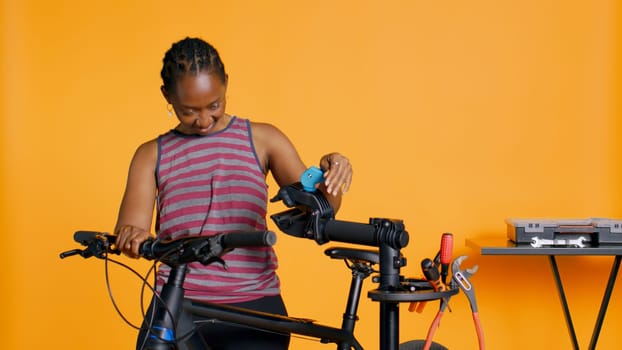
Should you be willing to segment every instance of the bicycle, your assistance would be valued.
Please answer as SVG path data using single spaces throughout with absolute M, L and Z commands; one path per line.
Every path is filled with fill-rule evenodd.
M 441 300 L 441 305 L 445 305 L 448 299 L 459 292 L 459 286 L 452 284 L 445 290 L 435 290 L 428 280 L 403 278 L 399 270 L 406 265 L 406 259 L 399 251 L 408 244 L 409 236 L 401 220 L 373 218 L 367 224 L 335 220 L 333 210 L 321 193 L 304 190 L 300 182 L 280 189 L 279 194 L 270 201 L 281 200 L 290 209 L 271 216 L 281 231 L 293 236 L 315 240 L 319 245 L 334 241 L 375 247 L 379 250 L 336 247 L 326 249 L 325 254 L 331 258 L 344 260 L 353 273 L 342 323 L 339 328 L 322 324 L 303 318 L 268 314 L 221 304 L 194 301 L 184 298 L 183 284 L 188 263 L 196 261 L 206 264 L 219 262 L 222 255 L 238 247 L 274 245 L 277 236 L 271 231 L 247 232 L 227 232 L 212 236 L 189 237 L 170 241 L 148 240 L 141 246 L 140 255 L 145 259 L 158 261 L 171 267 L 169 278 L 154 301 L 152 317 L 144 320 L 148 327 L 148 335 L 143 348 L 147 350 L 176 350 L 178 341 L 183 341 L 190 350 L 209 349 L 198 333 L 177 334 L 177 322 L 182 310 L 218 321 L 274 332 L 300 335 L 316 339 L 323 343 L 335 343 L 338 350 L 354 349 L 363 350 L 362 346 L 356 338 L 354 332 L 358 318 L 357 311 L 361 296 L 363 281 L 375 272 L 373 279 L 379 287 L 368 292 L 368 297 L 380 304 L 380 350 L 412 350 L 425 348 L 440 350 L 447 348 L 431 340 L 430 333 L 427 340 L 414 340 L 399 344 L 399 303 Z M 120 254 L 114 245 L 114 236 L 99 232 L 79 231 L 74 234 L 74 240 L 86 247 L 61 253 L 61 258 L 77 255 L 107 259 L 109 254 Z

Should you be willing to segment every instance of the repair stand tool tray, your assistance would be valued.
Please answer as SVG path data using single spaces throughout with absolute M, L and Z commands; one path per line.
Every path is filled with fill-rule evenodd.
M 448 285 L 449 289 L 444 291 L 434 291 L 431 286 L 429 281 L 416 279 L 405 279 L 402 283 L 401 288 L 386 290 L 378 289 L 372 290 L 368 292 L 368 297 L 374 301 L 395 303 L 406 302 L 427 301 L 443 299 L 447 300 L 452 296 L 458 293 L 461 290 L 456 286 Z
M 577 219 L 519 219 L 509 218 L 505 220 L 507 227 L 507 235 L 509 239 L 516 243 L 528 243 L 535 247 L 542 246 L 574 246 L 578 247 L 589 246 L 596 246 L 600 244 L 622 244 L 622 220 L 617 220 L 601 218 Z

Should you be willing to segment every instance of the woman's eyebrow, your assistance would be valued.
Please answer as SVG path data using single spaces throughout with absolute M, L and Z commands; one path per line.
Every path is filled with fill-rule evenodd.
M 181 103 L 180 102 L 180 106 L 183 108 L 189 108 L 191 109 L 202 108 L 200 107 L 188 105 Z M 218 103 L 222 101 L 222 96 L 208 103 L 207 106 L 210 106 L 216 103 Z

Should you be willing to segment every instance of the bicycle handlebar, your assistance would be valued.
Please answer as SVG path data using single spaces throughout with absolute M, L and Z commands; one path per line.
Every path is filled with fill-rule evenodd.
M 162 241 L 155 239 L 149 239 L 142 243 L 139 252 L 141 257 L 150 260 L 158 259 L 169 265 L 177 265 L 196 261 L 206 264 L 216 259 L 225 253 L 235 248 L 271 246 L 276 243 L 276 234 L 271 231 L 233 231 L 210 236 L 200 236 L 186 237 L 168 241 Z M 105 258 L 107 253 L 120 254 L 119 250 L 115 248 L 116 236 L 101 232 L 89 231 L 76 231 L 73 239 L 87 248 L 83 250 L 76 249 L 64 252 L 59 255 L 63 258 L 78 254 L 85 258 L 92 257 Z
M 199 256 L 198 261 L 205 263 L 211 258 L 216 258 L 228 251 L 237 248 L 271 246 L 276 243 L 276 236 L 274 232 L 270 231 L 237 231 L 233 232 L 223 233 L 213 236 L 209 236 L 187 237 L 166 242 L 157 240 L 149 240 L 145 241 L 139 250 L 140 255 L 149 260 L 166 258 L 172 253 L 177 252 L 181 260 L 187 262 L 192 262 L 193 256 Z

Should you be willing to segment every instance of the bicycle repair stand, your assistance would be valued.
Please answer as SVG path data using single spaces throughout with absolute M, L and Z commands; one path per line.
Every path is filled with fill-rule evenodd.
M 379 285 L 378 289 L 368 292 L 368 297 L 374 301 L 378 301 L 380 306 L 380 349 L 398 349 L 399 345 L 399 303 L 392 300 L 394 296 L 401 294 L 400 268 L 406 265 L 406 258 L 402 257 L 399 251 L 385 244 L 381 244 L 379 248 L 380 262 L 380 268 Z
M 380 308 L 380 350 L 395 350 L 399 349 L 399 303 L 406 303 L 446 299 L 458 293 L 460 288 L 455 288 L 444 291 L 433 291 L 430 287 L 428 281 L 422 281 L 417 286 L 417 282 L 405 282 L 400 274 L 400 268 L 406 266 L 406 259 L 401 255 L 400 251 L 382 243 L 379 248 L 380 260 L 380 268 L 379 285 L 377 289 L 369 291 L 368 296 L 371 300 L 379 302 Z
M 335 220 L 333 209 L 320 191 L 306 192 L 299 182 L 282 188 L 272 202 L 282 200 L 285 205 L 292 209 L 270 216 L 281 231 L 292 236 L 315 240 L 319 245 L 332 241 L 379 247 L 379 255 L 380 275 L 374 278 L 379 284 L 378 288 L 368 292 L 368 298 L 380 303 L 380 350 L 399 350 L 399 303 L 408 302 L 440 300 L 458 293 L 458 288 L 436 292 L 431 289 L 429 282 L 425 281 L 426 287 L 405 281 L 400 274 L 400 269 L 406 265 L 406 259 L 399 250 L 408 244 L 409 236 L 401 220 L 378 218 L 371 218 L 369 224 Z

